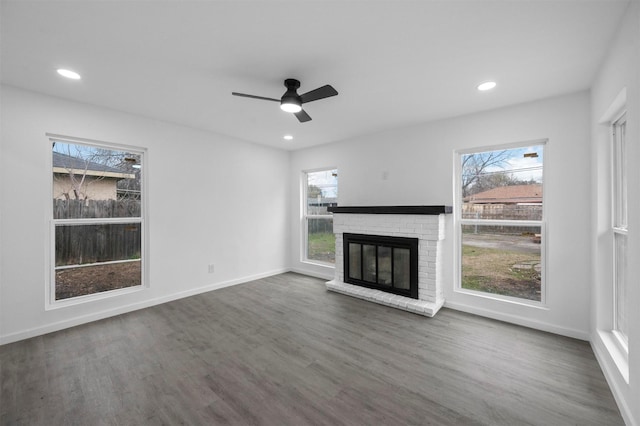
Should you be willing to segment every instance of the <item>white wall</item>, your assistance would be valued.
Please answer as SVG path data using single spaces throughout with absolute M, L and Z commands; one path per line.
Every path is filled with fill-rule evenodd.
M 288 268 L 289 217 L 287 212 L 289 153 L 205 132 L 3 86 L 1 104 L 1 152 L 0 162 L 1 196 L 0 341 L 4 343 L 214 288 L 284 271 Z M 50 203 L 51 179 L 46 161 L 51 149 L 46 133 L 145 147 L 149 150 L 147 158 L 149 245 L 148 254 L 150 287 L 142 291 L 61 309 L 45 310 L 46 259 L 49 251 L 47 209 Z M 215 273 L 208 274 L 208 263 L 215 263 Z
M 444 284 L 447 306 L 587 340 L 589 333 L 590 281 L 590 250 L 590 175 L 589 96 L 587 91 L 565 96 L 472 115 L 405 128 L 292 153 L 291 217 L 300 217 L 299 178 L 301 170 L 327 166 L 338 166 L 338 205 L 453 205 L 454 150 L 538 139 L 549 139 L 545 151 L 545 199 L 548 224 L 547 281 L 547 309 L 535 308 L 453 292 L 454 258 L 451 215 L 447 223 L 447 231 Z M 296 220 L 291 228 L 291 263 L 295 269 L 318 275 L 332 276 L 332 270 L 300 262 L 300 226 Z
M 592 280 L 591 339 L 592 345 L 627 423 L 634 425 L 640 424 L 640 308 L 640 287 L 638 283 L 640 272 L 640 232 L 640 170 L 637 166 L 640 156 L 640 3 L 636 0 L 630 4 L 617 36 L 613 42 L 591 91 L 592 156 L 593 160 L 592 201 Z M 623 378 L 607 345 L 607 333 L 612 328 L 612 261 L 610 164 L 611 160 L 611 142 L 607 124 L 599 123 L 614 100 L 625 86 L 627 91 L 627 141 L 629 222 L 628 259 L 628 273 L 630 288 L 627 300 L 629 319 L 629 356 L 628 361 L 629 385 Z

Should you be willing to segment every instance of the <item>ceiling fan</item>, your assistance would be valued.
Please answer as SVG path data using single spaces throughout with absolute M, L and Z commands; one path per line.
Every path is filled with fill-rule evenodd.
M 311 121 L 311 117 L 302 109 L 302 104 L 338 95 L 338 92 L 330 85 L 326 85 L 298 96 L 297 90 L 300 86 L 300 81 L 293 79 L 285 79 L 284 84 L 287 90 L 280 99 L 270 98 L 234 92 L 231 95 L 271 101 L 280 102 L 280 106 L 283 111 L 293 113 L 301 123 Z

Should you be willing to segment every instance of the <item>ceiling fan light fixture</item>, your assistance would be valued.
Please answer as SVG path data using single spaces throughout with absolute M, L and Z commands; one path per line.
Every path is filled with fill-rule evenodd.
M 297 98 L 292 96 L 290 97 L 283 97 L 281 101 L 281 106 L 280 106 L 283 111 L 291 113 L 297 113 L 301 111 L 302 110 L 301 103 Z

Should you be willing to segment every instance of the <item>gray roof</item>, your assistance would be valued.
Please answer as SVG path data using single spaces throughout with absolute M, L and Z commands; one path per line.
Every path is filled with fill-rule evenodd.
M 53 151 L 53 167 L 57 167 L 69 169 L 76 169 L 102 172 L 123 173 L 132 173 L 127 171 L 98 163 L 71 156 Z

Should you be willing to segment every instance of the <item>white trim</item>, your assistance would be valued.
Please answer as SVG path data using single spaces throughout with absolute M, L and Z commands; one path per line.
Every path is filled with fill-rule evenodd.
M 308 169 L 302 170 L 301 173 L 300 183 L 301 205 L 301 239 L 300 256 L 299 260 L 301 263 L 305 263 L 313 265 L 333 267 L 334 264 L 313 259 L 309 259 L 308 254 L 308 227 L 309 219 L 316 219 L 333 220 L 333 214 L 323 215 L 311 215 L 307 214 L 308 204 L 308 198 L 307 194 L 308 184 L 308 175 L 311 173 L 316 173 L 326 171 L 338 170 L 338 167 L 321 167 L 323 168 Z
M 99 292 L 63 299 L 57 300 L 47 306 L 45 310 L 48 311 L 53 311 L 59 309 L 83 304 L 95 301 L 107 299 L 118 296 L 144 291 L 146 288 L 141 284 L 139 285 Z
M 455 150 L 454 153 L 460 155 L 468 154 L 473 153 L 490 151 L 514 149 L 537 145 L 546 145 L 548 141 L 548 138 L 537 139 L 517 142 L 510 142 L 503 144 L 498 144 L 486 146 L 469 148 Z
M 302 262 L 300 263 L 305 264 L 317 266 L 328 267 L 335 268 L 335 263 L 325 262 L 317 260 L 313 260 L 305 259 L 300 261 Z
M 66 265 L 54 267 L 57 270 L 72 269 L 79 268 L 96 266 L 116 264 L 135 262 L 140 262 L 142 259 L 127 259 L 123 260 L 109 261 L 84 264 Z
M 621 349 L 619 342 L 614 333 L 601 330 L 597 330 L 598 336 L 610 357 L 616 366 L 618 371 L 626 384 L 629 384 L 629 365 L 627 355 Z
M 463 155 L 500 150 L 508 150 L 534 146 L 542 146 L 543 152 L 543 174 L 548 150 L 548 139 L 533 140 L 488 146 L 454 150 L 453 161 L 454 178 L 453 227 L 454 255 L 454 278 L 453 289 L 454 293 L 466 294 L 470 296 L 537 308 L 546 308 L 548 303 L 547 296 L 547 284 L 548 279 L 547 272 L 547 225 L 545 201 L 547 197 L 544 188 L 544 177 L 542 182 L 543 188 L 542 219 L 538 221 L 528 220 L 523 221 L 513 220 L 496 220 L 462 219 L 461 214 L 462 207 L 461 168 L 461 160 Z M 542 236 L 541 249 L 541 288 L 540 301 L 529 300 L 466 289 L 462 288 L 461 270 L 462 254 L 462 234 L 461 225 L 512 226 L 533 226 L 540 227 Z
M 540 301 L 533 300 L 504 295 L 497 294 L 479 291 L 479 290 L 466 289 L 462 288 L 454 288 L 454 293 L 464 294 L 480 298 L 491 300 L 500 303 L 506 303 L 514 305 L 524 306 L 549 311 L 550 309 L 546 304 Z
M 264 278 L 289 272 L 290 268 L 283 268 L 275 270 L 269 271 L 240 278 L 211 284 L 193 289 L 147 300 L 128 304 L 120 307 L 100 311 L 85 315 L 78 316 L 73 318 L 0 336 L 0 345 L 8 344 L 14 342 L 61 330 L 83 324 L 122 314 L 157 305 L 203 293 Z
M 625 354 L 626 363 L 628 363 L 628 347 L 624 336 L 619 327 L 618 316 L 618 308 L 619 300 L 618 292 L 619 284 L 618 267 L 620 260 L 624 261 L 626 279 L 624 285 L 628 291 L 630 287 L 628 273 L 629 257 L 626 253 L 623 259 L 619 258 L 618 249 L 618 235 L 626 239 L 625 244 L 629 242 L 628 223 L 628 167 L 626 151 L 628 146 L 626 136 L 623 138 L 617 130 L 621 123 L 627 124 L 626 86 L 620 92 L 605 114 L 609 120 L 605 122 L 608 127 L 610 142 L 610 216 L 612 250 L 611 255 L 612 262 L 611 287 L 613 303 L 611 309 L 612 334 L 616 345 L 608 344 L 608 340 L 603 339 L 605 346 L 615 360 L 619 352 Z M 626 319 L 629 320 L 629 308 L 627 306 Z M 628 384 L 628 364 L 627 366 L 626 380 Z M 616 365 L 620 368 L 617 361 Z
M 605 112 L 602 116 L 598 123 L 601 124 L 609 124 L 614 121 L 620 116 L 622 115 L 622 111 L 626 109 L 627 99 L 627 88 L 623 87 L 614 100 L 609 106 Z
M 612 372 L 620 373 L 615 361 L 602 338 L 601 331 L 597 330 L 592 336 L 590 343 L 593 351 L 616 402 L 624 421 L 628 425 L 636 425 L 640 423 L 634 421 L 632 412 L 624 397 L 625 393 L 620 387 L 625 386 L 624 377 L 619 373 L 617 378 Z M 611 363 L 615 364 L 612 367 Z
M 458 223 L 465 225 L 473 225 L 496 226 L 506 226 L 529 227 L 537 227 L 541 226 L 543 221 L 527 220 L 508 220 L 476 219 L 460 219 Z
M 143 221 L 141 217 L 123 217 L 119 218 L 86 218 L 64 219 L 53 219 L 56 225 L 87 225 L 98 224 L 96 225 L 105 224 L 119 224 L 138 223 L 142 223 Z
M 49 198 L 46 203 L 45 216 L 45 223 L 48 230 L 47 234 L 49 239 L 45 245 L 45 311 L 70 306 L 143 290 L 149 288 L 148 275 L 149 268 L 148 251 L 149 243 L 148 239 L 147 194 L 147 163 L 148 151 L 146 147 L 142 147 L 49 133 L 45 133 L 47 140 L 49 152 L 47 156 L 46 181 L 49 188 Z M 52 200 L 54 199 L 52 179 L 54 170 L 50 144 L 57 141 L 64 143 L 77 144 L 128 152 L 134 153 L 140 156 L 140 164 L 144 171 L 141 175 L 141 209 L 139 217 L 104 218 L 54 219 Z M 117 289 L 85 295 L 67 299 L 55 300 L 55 272 L 61 268 L 55 266 L 55 229 L 57 225 L 123 224 L 132 223 L 140 224 L 141 230 L 141 246 L 140 250 L 141 274 L 141 285 L 122 289 Z M 121 263 L 121 261 L 103 262 L 99 264 L 116 263 Z
M 289 270 L 296 273 L 313 277 L 321 279 L 332 280 L 335 278 L 333 268 L 331 272 L 326 274 L 318 271 L 309 270 L 300 268 L 296 268 L 294 267 Z M 314 265 L 316 266 L 329 267 L 325 264 L 320 265 Z
M 514 315 L 491 309 L 484 308 L 473 305 L 446 300 L 444 307 L 481 316 L 522 326 L 534 329 L 552 333 L 585 341 L 589 341 L 589 333 L 586 331 L 563 327 L 560 327 L 554 324 L 523 317 L 519 315 Z M 523 304 L 522 308 L 543 309 L 547 309 L 543 307 L 536 307 L 529 305 Z

